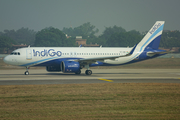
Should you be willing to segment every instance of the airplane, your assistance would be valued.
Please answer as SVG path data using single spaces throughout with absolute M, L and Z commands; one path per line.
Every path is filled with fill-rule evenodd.
M 22 66 L 26 67 L 25 75 L 29 75 L 29 70 L 28 72 L 29 67 L 36 66 L 45 66 L 47 71 L 50 72 L 59 72 L 61 71 L 65 73 L 70 73 L 81 74 L 81 70 L 82 68 L 86 68 L 85 74 L 91 76 L 92 72 L 89 67 L 98 66 L 114 66 L 128 64 L 137 62 L 157 57 L 168 53 L 164 50 L 162 50 L 158 49 L 165 21 L 156 21 L 152 28 L 149 31 L 140 42 L 133 47 L 101 47 L 103 46 L 97 47 L 30 47 L 22 48 L 15 50 L 9 55 L 7 56 L 3 59 L 5 63 L 12 65 Z

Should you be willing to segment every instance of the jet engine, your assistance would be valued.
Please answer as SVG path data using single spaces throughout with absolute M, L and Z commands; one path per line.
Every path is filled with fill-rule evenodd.
M 80 74 L 81 73 L 80 68 L 81 70 L 79 62 L 71 61 L 62 61 L 61 64 L 61 68 L 62 72 L 66 73 L 69 72 L 73 72 L 77 74 Z

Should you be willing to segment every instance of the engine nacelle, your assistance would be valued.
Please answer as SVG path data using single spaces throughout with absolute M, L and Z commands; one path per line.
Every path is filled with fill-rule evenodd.
M 80 71 L 80 66 L 79 62 L 71 61 L 62 61 L 61 64 L 61 68 L 62 72 L 66 72 L 64 73 L 69 72 L 75 72 L 76 73 Z
M 58 66 L 46 66 L 46 70 L 49 72 L 60 72 L 61 70 L 61 69 L 60 65 L 56 65 Z

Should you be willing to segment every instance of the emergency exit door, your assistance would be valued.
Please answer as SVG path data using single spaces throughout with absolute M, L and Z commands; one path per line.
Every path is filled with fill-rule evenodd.
M 31 60 L 32 58 L 32 53 L 31 49 L 26 49 L 26 58 L 27 60 Z

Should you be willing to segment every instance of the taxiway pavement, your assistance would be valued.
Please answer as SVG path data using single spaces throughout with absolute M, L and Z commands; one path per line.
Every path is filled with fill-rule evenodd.
M 44 69 L 30 69 L 29 71 L 30 75 L 24 75 L 25 70 L 23 69 L 15 69 L 11 70 L 7 69 L 9 70 L 0 70 L 0 85 L 25 85 L 46 84 L 80 84 L 85 83 L 83 84 L 94 83 L 180 83 L 180 70 L 178 69 L 91 69 L 93 73 L 92 75 L 85 75 L 85 69 L 83 69 L 81 74 L 80 75 L 76 75 L 73 73 L 68 73 L 68 74 L 60 72 L 48 72 Z

